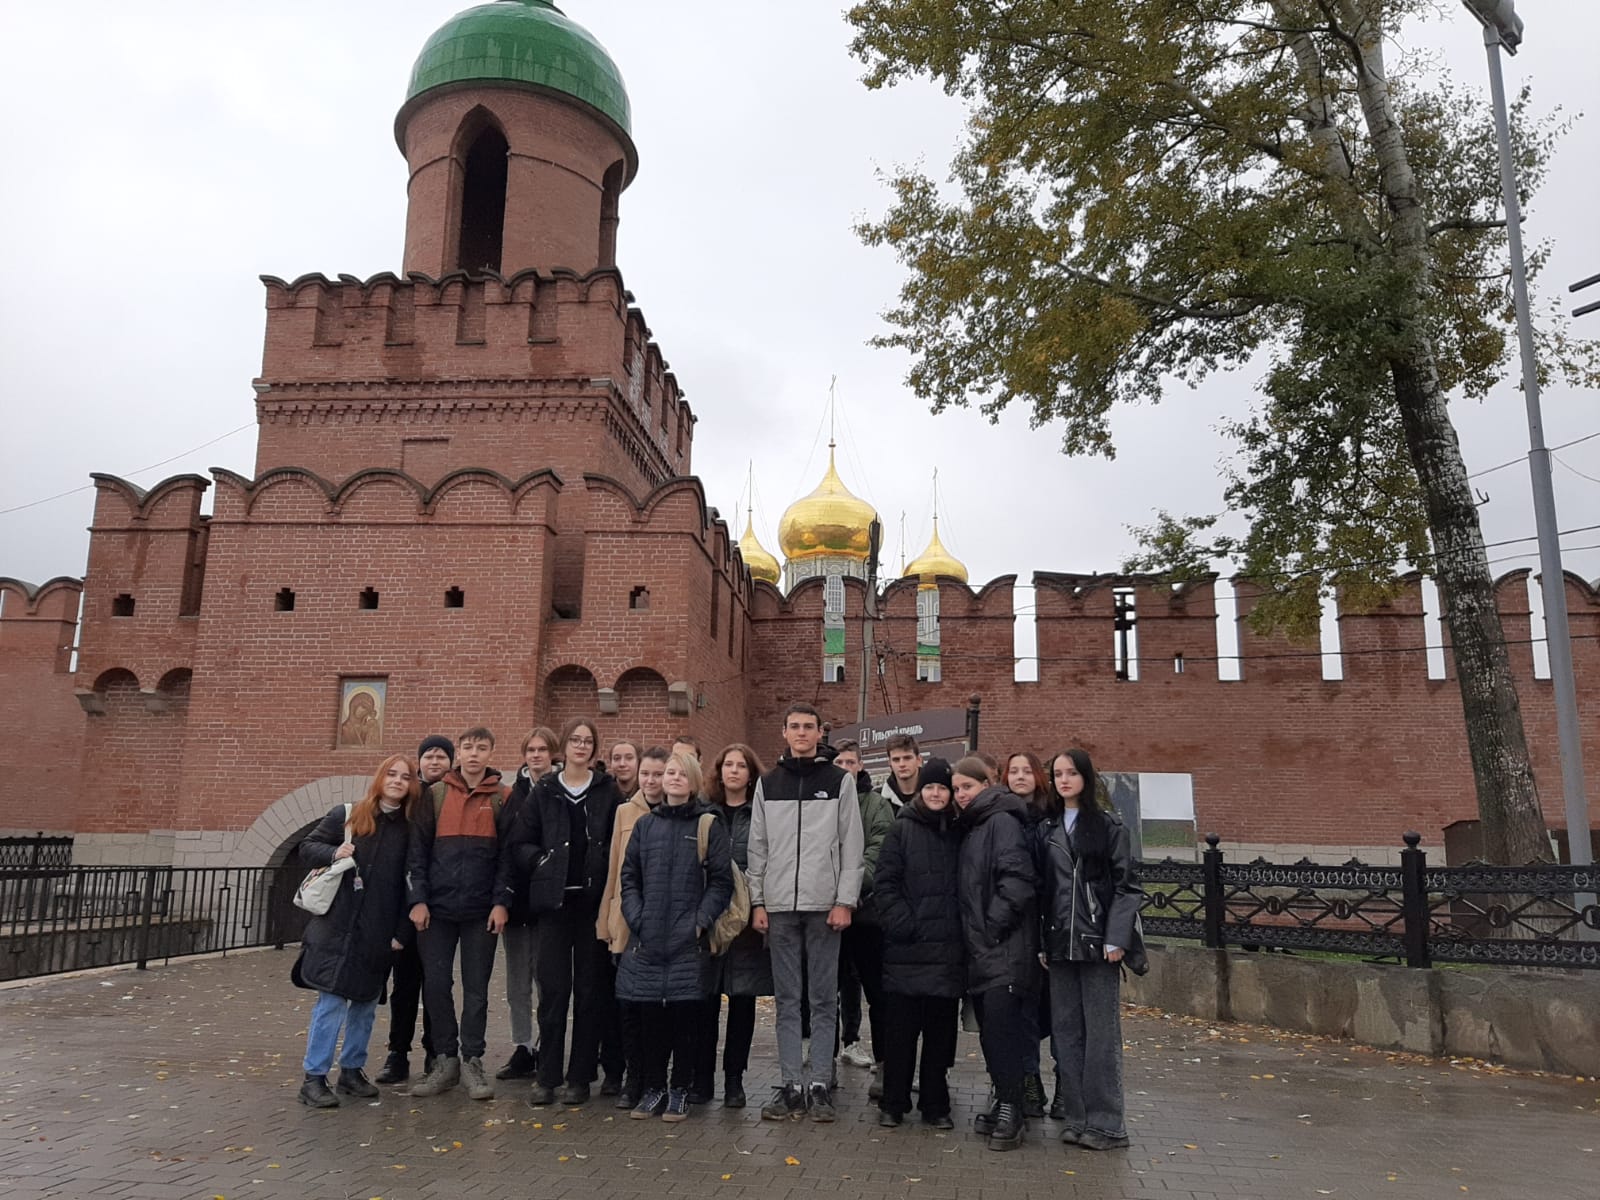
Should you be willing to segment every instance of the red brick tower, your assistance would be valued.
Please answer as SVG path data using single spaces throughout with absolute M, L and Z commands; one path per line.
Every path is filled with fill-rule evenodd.
M 516 770 L 518 735 L 533 723 L 598 712 L 605 734 L 657 741 L 682 728 L 724 742 L 744 734 L 743 660 L 750 584 L 728 532 L 688 473 L 694 419 L 614 264 L 620 195 L 637 170 L 627 96 L 617 69 L 599 43 L 546 0 L 497 0 L 457 14 L 423 46 L 394 129 L 411 169 L 403 275 L 268 278 L 255 479 L 217 470 L 214 514 L 199 515 L 197 478 L 181 513 L 167 483 L 147 493 L 101 477 L 80 661 L 87 673 L 85 771 L 112 800 L 80 821 L 83 849 L 106 858 L 165 857 L 184 865 L 278 860 L 307 822 L 357 791 L 384 751 L 413 750 L 422 736 L 485 721 L 503 738 L 496 764 Z M 114 743 L 138 749 L 137 771 L 111 751 Z M 143 550 L 157 540 L 172 553 L 158 562 Z

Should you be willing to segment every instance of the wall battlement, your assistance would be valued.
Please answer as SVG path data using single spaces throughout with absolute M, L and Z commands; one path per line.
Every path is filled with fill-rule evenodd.
M 615 267 L 588 272 L 523 270 L 514 275 L 452 273 L 437 280 L 416 272 L 403 279 L 388 271 L 363 281 L 353 276 L 304 275 L 291 282 L 265 275 L 267 323 L 262 373 L 256 384 L 258 417 L 264 429 L 257 471 L 308 462 L 273 426 L 392 424 L 441 429 L 487 420 L 499 424 L 552 420 L 562 406 L 602 404 L 610 410 L 606 432 L 631 448 L 642 477 L 652 483 L 688 473 L 695 420 L 676 379 Z M 455 455 L 444 467 L 467 465 Z

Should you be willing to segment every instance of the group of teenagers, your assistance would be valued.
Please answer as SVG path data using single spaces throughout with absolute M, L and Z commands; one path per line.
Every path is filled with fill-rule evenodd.
M 747 744 L 727 745 L 705 773 L 693 738 L 649 750 L 621 741 L 604 752 L 595 720 L 575 717 L 559 733 L 539 727 L 522 739 L 522 764 L 510 781 L 490 764 L 496 740 L 486 727 L 423 740 L 417 758 L 386 757 L 360 802 L 334 807 L 302 844 L 300 858 L 313 869 L 353 856 L 328 913 L 310 919 L 292 978 L 317 993 L 308 1031 L 301 1102 L 322 1109 L 408 1081 L 413 1098 L 463 1086 L 474 1100 L 495 1096 L 483 1062 L 496 943 L 502 942 L 513 1051 L 495 1078 L 531 1080 L 531 1106 L 587 1104 L 594 1084 L 633 1118 L 680 1121 L 713 1100 L 722 1005 L 726 997 L 722 1105 L 742 1109 L 758 996 L 774 996 L 780 1077 L 761 1117 L 833 1122 L 838 1057 L 872 1069 L 880 1126 L 900 1126 L 915 1107 L 926 1126 L 954 1128 L 949 1084 L 963 1015 L 976 1020 L 993 1097 L 973 1123 L 992 1150 L 1020 1146 L 1030 1119 L 1046 1115 L 1040 1043 L 1049 1037 L 1056 1085 L 1047 1107 L 1063 1142 L 1097 1150 L 1126 1147 L 1120 1019 L 1120 972 L 1143 969 L 1139 890 L 1128 834 L 1084 750 L 1064 749 L 1044 763 L 1033 753 L 926 760 L 907 734 L 887 741 L 891 774 L 875 789 L 854 742 L 828 746 L 817 710 L 797 702 L 782 717 L 783 752 L 770 771 Z M 364 1071 L 376 1010 L 387 988 L 391 1009 L 387 1060 L 374 1081 Z M 840 997 L 868 1007 L 869 1043 L 840 1037 Z M 425 1073 L 411 1082 L 409 1056 L 421 997 Z

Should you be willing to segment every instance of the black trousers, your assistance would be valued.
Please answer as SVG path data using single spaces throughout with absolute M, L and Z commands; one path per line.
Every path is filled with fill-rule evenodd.
M 538 1018 L 540 1047 L 537 1075 L 539 1084 L 553 1088 L 564 1082 L 580 1085 L 592 1084 L 598 1072 L 600 1033 L 615 1003 L 609 952 L 595 934 L 598 906 L 577 901 L 539 917 L 538 951 L 535 972 L 539 988 Z M 567 1021 L 569 1007 L 572 1011 L 570 1059 L 567 1055 Z
M 886 993 L 884 997 L 883 1097 L 879 1107 L 885 1111 L 903 1115 L 911 1110 L 911 1087 L 918 1064 L 918 1044 L 920 1039 L 920 1090 L 918 1108 L 926 1118 L 950 1115 L 951 1103 L 947 1074 L 953 1065 L 957 1046 L 960 999 L 956 997 L 931 997 Z
M 749 1060 L 756 1020 L 756 996 L 729 996 L 727 1000 L 728 1014 L 723 1054 L 723 1070 L 726 1075 L 742 1075 L 748 1070 Z
M 714 1086 L 722 995 L 714 994 L 694 1003 L 693 1014 L 694 1030 L 693 1067 L 691 1090 L 708 1096 L 714 1093 Z
M 624 1069 L 636 1087 L 642 1079 L 642 1037 L 638 1003 L 617 1001 L 614 1006 L 617 1010 L 620 1042 L 624 1060 Z
M 1036 996 L 1013 993 L 1007 986 L 974 994 L 973 998 L 980 1025 L 980 1044 L 988 1071 L 994 1084 L 997 1102 L 1022 1104 L 1027 1040 L 1030 1035 L 1024 1012 L 1037 1004 Z
M 634 1064 L 634 1060 L 629 1057 L 627 1047 L 627 1038 L 623 1028 L 623 1005 L 615 1001 L 605 1006 L 600 1027 L 598 1056 L 601 1069 L 607 1078 L 620 1078 L 628 1067 Z M 617 956 L 604 952 L 603 960 L 607 975 L 607 987 L 609 994 L 614 997 L 617 972 Z
M 838 975 L 839 996 L 838 1007 L 838 1018 L 841 1043 L 846 1046 L 859 1041 L 862 1018 L 862 989 L 851 957 L 841 944 L 841 958 Z
M 706 1005 L 699 1001 L 663 1004 L 657 1003 L 635 1005 L 639 1015 L 642 1043 L 642 1084 L 645 1089 L 689 1089 L 693 1080 L 696 1037 L 696 1010 L 704 1011 Z M 670 1081 L 668 1073 L 669 1057 L 671 1061 Z
M 451 921 L 432 916 L 427 929 L 419 931 L 418 942 L 423 968 L 423 995 L 425 1008 L 434 1030 L 435 1052 L 442 1057 L 481 1058 L 485 1050 L 489 984 L 494 966 L 497 936 L 487 930 L 487 915 L 469 920 Z M 462 1000 L 459 1024 L 454 1001 L 454 963 L 459 946 L 462 981 Z
M 840 979 L 842 1041 L 847 1045 L 859 1039 L 861 1022 L 860 995 L 865 994 L 872 1052 L 874 1062 L 883 1062 L 885 1053 L 882 975 L 884 939 L 881 928 L 874 923 L 853 923 L 842 933 Z M 846 982 L 852 978 L 859 983 L 859 994 Z M 847 1005 L 855 1008 L 852 1021 Z
M 417 939 L 413 938 L 404 949 L 395 953 L 394 957 L 389 1005 L 390 1023 L 388 1051 L 393 1054 L 408 1055 L 414 1038 L 424 979 L 421 957 Z M 424 1007 L 422 1042 L 424 1053 L 430 1057 L 434 1054 L 431 1019 Z

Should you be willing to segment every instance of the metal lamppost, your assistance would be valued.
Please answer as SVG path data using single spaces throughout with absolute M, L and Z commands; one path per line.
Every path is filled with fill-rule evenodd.
M 1545 443 L 1521 232 L 1521 217 L 1500 54 L 1501 48 L 1514 55 L 1522 39 L 1523 22 L 1515 13 L 1514 0 L 1463 0 L 1467 8 L 1483 25 L 1500 162 L 1513 290 L 1530 444 L 1529 454 L 1550 670 L 1556 709 L 1560 760 L 1571 863 L 1586 866 L 1592 862 L 1581 740 L 1566 599 L 1553 488 L 1550 453 Z

